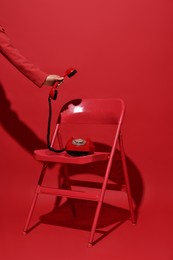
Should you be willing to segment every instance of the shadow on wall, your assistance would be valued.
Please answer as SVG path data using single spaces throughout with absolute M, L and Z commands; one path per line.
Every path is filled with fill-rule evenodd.
M 0 94 L 1 116 L 0 120 L 2 126 L 9 135 L 17 141 L 20 146 L 21 146 L 32 155 L 35 148 L 36 149 L 46 148 L 46 143 L 38 138 L 36 134 L 23 122 L 21 121 L 16 112 L 12 110 L 10 106 L 10 102 L 7 98 L 4 89 L 0 83 Z M 36 224 L 45 223 L 56 225 L 65 226 L 76 228 L 89 229 L 91 224 L 91 220 L 93 216 L 95 207 L 95 202 L 85 201 L 76 201 L 75 206 L 77 213 L 78 218 L 73 218 L 72 214 L 69 214 L 69 201 L 60 206 L 61 199 L 57 197 L 54 207 L 52 211 L 40 217 L 40 222 Z M 143 182 L 139 171 L 135 165 L 130 158 L 126 156 L 127 166 L 129 174 L 132 196 L 135 204 L 136 218 L 138 215 L 139 209 L 142 201 L 144 190 Z M 99 221 L 99 226 L 102 227 L 106 225 L 115 224 L 112 230 L 113 230 L 126 220 L 129 218 L 129 211 L 116 207 L 109 205 L 104 203 L 103 208 L 103 214 Z M 76 166 L 72 165 L 68 166 L 69 171 L 72 176 L 83 173 L 89 173 L 102 176 L 104 172 L 106 166 L 105 162 L 97 162 L 96 164 L 92 164 L 86 165 L 82 170 L 81 165 Z M 120 188 L 124 181 L 122 173 L 122 166 L 120 160 L 115 160 L 112 166 L 112 169 L 110 179 L 118 184 L 117 186 L 112 188 L 120 189 Z M 98 143 L 95 143 L 96 149 L 101 151 L 102 150 L 110 151 L 110 146 Z M 63 173 L 63 167 L 62 167 L 58 178 L 62 179 Z M 119 157 L 118 150 L 115 156 Z M 110 231 L 106 233 L 103 235 L 106 236 Z M 89 182 L 87 184 L 91 185 Z
M 25 123 L 21 121 L 16 112 L 11 109 L 11 104 L 9 100 L 7 99 L 6 94 L 3 88 L 1 82 L 0 84 L 0 107 L 1 105 L 0 121 L 1 125 L 9 135 L 17 141 L 20 146 L 21 146 L 30 153 L 32 154 L 34 149 L 38 147 L 43 148 L 45 148 L 46 144 L 40 139 L 38 137 Z

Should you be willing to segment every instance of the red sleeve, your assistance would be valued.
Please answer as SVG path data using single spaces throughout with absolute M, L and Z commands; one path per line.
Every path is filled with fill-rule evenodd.
M 41 87 L 43 84 L 45 80 L 48 75 L 42 71 L 37 67 L 31 63 L 11 44 L 10 40 L 5 32 L 5 31 L 0 25 L 0 53 L 8 59 L 19 71 L 34 83 L 39 87 Z

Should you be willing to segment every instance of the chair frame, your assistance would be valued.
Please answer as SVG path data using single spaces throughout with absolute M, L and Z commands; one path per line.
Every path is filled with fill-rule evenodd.
M 34 154 L 35 159 L 42 162 L 43 164 L 41 172 L 32 202 L 23 232 L 24 234 L 28 233 L 30 223 L 32 216 L 37 200 L 39 194 L 41 193 L 70 198 L 75 198 L 85 200 L 97 201 L 97 204 L 95 213 L 88 242 L 88 246 L 91 247 L 94 243 L 94 237 L 100 213 L 104 198 L 111 168 L 117 146 L 119 147 L 121 157 L 124 176 L 125 181 L 124 190 L 127 194 L 128 202 L 132 225 L 136 222 L 135 218 L 134 207 L 131 192 L 125 154 L 121 129 L 125 111 L 125 105 L 123 100 L 119 99 L 108 99 L 107 101 L 111 100 L 111 102 L 119 102 L 121 105 L 121 112 L 117 121 L 117 128 L 111 151 L 110 153 L 99 152 L 92 155 L 82 156 L 78 158 L 74 158 L 69 156 L 65 162 L 64 160 L 65 152 L 58 154 L 51 152 L 46 149 L 38 150 L 34 151 L 35 155 Z M 96 195 L 91 193 L 87 193 L 75 191 L 72 190 L 67 178 L 67 189 L 55 188 L 46 187 L 42 185 L 47 168 L 50 163 L 58 163 L 83 164 L 92 162 L 93 157 L 95 161 L 105 160 L 108 161 L 104 178 L 102 185 L 101 192 Z M 60 125 L 63 120 L 63 112 L 68 113 L 67 112 L 63 105 L 63 107 L 60 112 L 51 143 L 52 148 L 57 137 L 61 148 L 63 147 L 61 136 L 59 133 Z M 82 102 L 89 101 L 94 99 L 82 99 Z M 43 156 L 40 155 L 38 156 L 39 151 L 43 151 Z M 72 210 L 75 216 L 75 210 L 72 204 Z M 48 153 L 51 155 L 46 157 L 44 153 Z M 105 100 L 103 99 L 96 99 L 97 100 Z

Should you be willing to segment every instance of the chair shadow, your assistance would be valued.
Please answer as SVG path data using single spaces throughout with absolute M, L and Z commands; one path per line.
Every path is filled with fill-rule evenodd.
M 75 217 L 71 209 L 70 200 L 69 200 L 57 208 L 55 208 L 50 212 L 41 216 L 37 224 L 46 224 L 51 225 L 80 230 L 89 231 L 91 230 L 91 226 L 93 221 L 96 207 L 97 203 L 93 201 L 83 201 L 74 199 L 73 201 L 75 206 L 76 213 Z M 96 231 L 97 238 L 95 239 L 94 244 L 96 243 L 105 237 L 110 233 L 117 228 L 122 224 L 129 219 L 130 215 L 128 210 L 113 206 L 106 203 L 103 203 Z
M 80 229 L 90 231 L 97 203 L 98 202 L 89 201 L 73 200 L 76 212 L 76 216 L 72 215 L 70 200 L 67 200 L 67 202 L 61 205 L 61 197 L 56 197 L 55 203 L 52 210 L 49 212 L 40 216 L 39 224 L 46 224 L 76 229 Z M 105 237 L 114 230 L 124 223 L 125 221 L 130 220 L 130 213 L 128 209 L 118 207 L 105 203 L 103 203 L 102 209 L 100 214 L 96 232 L 99 236 L 94 240 L 93 244 L 95 244 Z M 84 179 L 84 180 L 79 179 L 73 177 L 79 174 L 85 174 L 98 175 L 99 177 L 104 175 L 106 167 L 106 162 L 95 162 L 84 166 L 80 165 L 67 165 L 68 172 L 71 178 L 71 185 L 78 186 L 93 188 L 100 188 L 101 184 Z M 135 208 L 135 216 L 137 221 L 139 209 L 141 205 L 144 191 L 144 187 L 142 179 L 139 171 L 132 161 L 126 156 L 127 166 L 128 170 L 132 196 L 134 202 Z M 116 190 L 121 191 L 124 184 L 125 184 L 123 174 L 119 151 L 117 150 L 115 155 L 115 159 L 113 163 L 110 175 L 110 180 L 114 182 L 109 184 L 106 187 L 110 190 Z M 107 145 L 99 143 L 95 143 L 95 147 L 100 151 L 103 150 L 109 151 L 110 147 Z M 60 174 L 57 181 L 59 184 L 62 180 L 64 175 L 64 170 L 63 165 L 60 170 Z M 61 182 L 61 187 L 65 189 L 65 183 Z
M 1 111 L 0 116 L 0 121 L 1 125 L 5 130 L 12 138 L 18 142 L 18 144 L 31 154 L 33 154 L 33 152 L 37 147 L 44 148 L 46 147 L 46 143 L 39 138 L 19 117 L 17 113 L 11 108 L 11 103 L 6 96 L 6 94 L 3 88 L 1 82 L 0 84 L 0 107 Z
M 135 210 L 135 216 L 137 221 L 138 215 L 141 204 L 143 199 L 144 193 L 144 186 L 142 178 L 138 168 L 136 166 L 128 156 L 126 156 L 127 169 L 128 171 L 131 193 L 134 202 Z M 96 162 L 84 165 L 66 165 L 70 177 L 80 174 L 89 174 L 104 177 L 105 172 L 107 165 L 107 161 L 102 161 L 100 162 Z M 121 156 L 119 150 L 116 150 L 114 159 L 112 165 L 109 179 L 115 183 L 113 184 L 107 184 L 107 188 L 111 190 L 118 190 L 120 191 L 125 183 L 122 164 L 121 159 L 120 161 Z M 79 181 L 71 179 L 71 185 L 84 186 L 92 188 L 101 188 L 101 185 L 86 180 L 82 181 L 82 180 Z M 109 152 L 111 148 L 110 146 L 102 143 L 94 143 L 96 150 Z M 61 184 L 65 189 L 65 185 L 62 181 L 64 174 L 64 170 L 63 165 L 60 170 L 58 177 L 57 183 L 63 183 Z M 58 206 L 59 208 L 60 199 L 61 198 L 57 198 L 54 206 L 55 210 Z
M 73 200 L 75 207 L 76 213 L 75 217 L 71 209 L 71 202 L 72 201 L 68 200 L 63 204 L 57 208 L 50 212 L 41 216 L 40 217 L 41 224 L 42 223 L 46 223 L 52 225 L 60 226 L 77 229 L 83 230 L 90 231 L 92 222 L 94 217 L 94 216 L 97 203 L 98 202 L 85 200 L 85 201 L 74 199 Z M 130 216 L 128 210 L 120 208 L 110 205 L 106 203 L 103 203 L 99 220 L 97 228 L 100 229 L 104 229 L 104 228 L 117 222 L 128 220 Z

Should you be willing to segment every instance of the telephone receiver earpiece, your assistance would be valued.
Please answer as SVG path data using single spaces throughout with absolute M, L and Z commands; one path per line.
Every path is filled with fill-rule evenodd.
M 77 70 L 73 68 L 69 68 L 71 69 L 66 70 L 63 76 L 64 77 L 68 76 L 69 78 L 73 76 L 77 73 Z
M 51 89 L 49 94 L 49 98 L 50 98 L 54 100 L 56 100 L 58 93 L 58 89 L 57 91 L 58 86 L 62 84 L 62 81 L 59 81 L 55 82 L 55 83 Z M 77 70 L 73 68 L 70 68 L 64 72 L 63 77 L 65 78 L 67 76 L 70 78 L 76 74 L 77 72 Z

